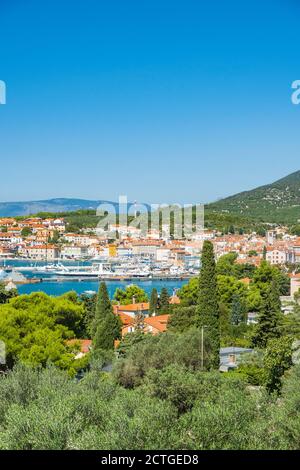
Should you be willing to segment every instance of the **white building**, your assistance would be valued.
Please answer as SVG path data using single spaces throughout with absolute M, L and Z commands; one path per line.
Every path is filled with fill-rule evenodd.
M 287 259 L 287 255 L 285 251 L 269 247 L 268 246 L 266 256 L 266 260 L 271 264 L 273 265 L 282 264 L 286 263 Z
M 69 233 L 64 235 L 64 240 L 74 245 L 81 246 L 90 246 L 96 243 L 100 240 L 95 236 L 86 235 L 82 234 L 77 234 Z
M 117 256 L 120 257 L 131 256 L 132 254 L 132 249 L 131 247 L 127 247 L 119 246 L 117 249 Z
M 61 253 L 61 258 L 68 259 L 78 259 L 83 258 L 88 256 L 88 249 L 86 246 L 66 245 L 62 248 Z
M 161 262 L 167 262 L 170 258 L 171 251 L 169 248 L 159 247 L 156 251 L 156 261 Z
M 56 246 L 52 245 L 40 245 L 36 246 L 27 246 L 24 251 L 25 251 L 24 255 L 31 259 L 40 260 L 54 261 L 55 260 L 59 257 L 59 250 Z

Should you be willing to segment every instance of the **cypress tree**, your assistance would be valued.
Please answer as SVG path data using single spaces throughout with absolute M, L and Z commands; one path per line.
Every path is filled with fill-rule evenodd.
M 114 314 L 105 282 L 101 282 L 99 288 L 95 312 L 95 316 L 92 328 L 93 344 L 95 349 L 105 349 L 103 350 L 113 349 L 114 345 L 114 340 L 120 338 L 121 328 L 121 323 L 119 317 Z
M 199 294 L 197 310 L 198 324 L 200 327 L 205 326 L 204 334 L 209 336 L 212 350 L 212 365 L 215 369 L 219 367 L 220 332 L 219 306 L 218 303 L 217 284 L 216 269 L 213 245 L 210 241 L 204 241 L 201 260 L 201 266 L 199 282 Z
M 262 302 L 258 317 L 258 322 L 256 325 L 252 339 L 253 345 L 261 348 L 265 348 L 269 339 L 280 337 L 280 326 L 282 314 L 281 311 L 281 306 L 279 289 L 277 281 L 275 279 L 262 290 Z
M 99 288 L 97 299 L 95 316 L 96 320 L 100 320 L 101 319 L 109 313 L 112 312 L 112 307 L 109 296 L 106 284 L 105 282 L 101 282 Z
M 120 338 L 120 329 L 119 318 L 112 313 L 111 313 L 106 317 L 99 323 L 95 334 L 93 338 L 93 344 L 94 350 L 110 350 L 114 349 L 114 340 Z
M 264 244 L 263 253 L 263 259 L 266 260 L 267 253 L 267 249 L 265 245 Z
M 169 312 L 170 305 L 169 303 L 169 299 L 170 297 L 167 288 L 162 288 L 160 295 L 159 301 L 160 311 L 161 314 L 168 314 Z
M 149 311 L 150 314 L 157 313 L 158 301 L 158 293 L 156 288 L 153 288 L 151 294 L 150 300 Z
M 245 312 L 239 296 L 238 294 L 234 294 L 232 298 L 231 317 L 231 323 L 234 325 L 238 325 L 243 322 L 244 322 L 245 318 Z

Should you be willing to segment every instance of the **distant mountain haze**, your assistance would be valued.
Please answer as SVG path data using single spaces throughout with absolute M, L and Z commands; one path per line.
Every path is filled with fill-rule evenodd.
M 41 200 L 37 201 L 15 202 L 0 202 L 0 216 L 4 217 L 23 216 L 27 216 L 41 212 L 68 212 L 80 210 L 87 210 L 89 209 L 96 210 L 98 206 L 102 203 L 113 204 L 109 201 L 99 201 L 79 199 L 57 198 L 58 199 Z
M 42 212 L 49 212 L 56 213 L 71 212 L 81 210 L 96 210 L 100 204 L 106 205 L 105 210 L 109 210 L 109 205 L 114 206 L 117 214 L 119 211 L 119 204 L 116 202 L 105 200 L 91 200 L 67 198 L 55 198 L 55 199 L 19 202 L 0 202 L 0 217 L 30 216 Z M 128 202 L 127 207 L 130 208 L 132 213 L 134 208 L 134 203 Z M 140 206 L 136 207 L 140 210 Z
M 211 212 L 230 213 L 238 216 L 247 217 L 266 222 L 296 223 L 300 218 L 300 170 L 272 183 L 233 195 L 206 205 L 206 209 Z M 115 207 L 117 212 L 119 207 L 117 202 L 101 200 L 92 200 L 65 198 L 57 198 L 48 200 L 17 202 L 6 202 L 0 203 L 0 217 L 27 216 L 41 212 L 68 212 L 87 209 L 96 210 L 100 204 L 111 204 Z M 132 212 L 134 203 L 128 202 L 128 209 L 130 206 Z

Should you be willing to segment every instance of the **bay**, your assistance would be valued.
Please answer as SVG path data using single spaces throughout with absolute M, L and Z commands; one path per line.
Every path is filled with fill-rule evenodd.
M 72 279 L 70 280 L 63 279 L 59 281 L 51 279 L 51 274 L 43 274 L 42 277 L 47 280 L 39 283 L 18 285 L 17 287 L 20 294 L 29 294 L 33 292 L 43 292 L 49 295 L 58 296 L 70 291 L 74 291 L 81 294 L 87 291 L 93 291 L 97 292 L 100 280 L 86 280 L 80 281 Z M 106 281 L 110 297 L 112 298 L 117 288 L 125 289 L 127 285 L 135 284 L 142 288 L 148 293 L 149 295 L 154 287 L 159 291 L 164 287 L 168 289 L 169 294 L 171 295 L 178 289 L 188 282 L 187 280 L 171 280 L 165 279 L 163 280 L 135 280 L 131 282 L 127 280 L 123 281 Z M 6 266 L 16 267 L 44 265 L 46 263 L 40 262 L 35 262 L 24 260 L 6 260 Z M 64 262 L 66 265 L 71 266 L 89 265 L 89 262 L 76 262 Z M 36 277 L 40 279 L 41 275 L 35 272 L 26 272 L 26 277 Z M 4 264 L 2 260 L 0 265 L 2 268 Z

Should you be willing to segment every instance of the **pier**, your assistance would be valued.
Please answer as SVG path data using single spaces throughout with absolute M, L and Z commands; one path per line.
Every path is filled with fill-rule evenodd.
M 102 276 L 96 277 L 81 277 L 73 276 L 75 277 L 69 276 L 71 277 L 65 276 L 60 277 L 58 276 L 51 276 L 47 277 L 33 278 L 28 279 L 28 283 L 56 282 L 73 282 L 96 281 L 117 281 L 121 282 L 124 281 L 131 282 L 135 281 L 142 282 L 147 282 L 155 280 L 156 281 L 165 281 L 163 280 L 172 281 L 180 281 L 187 280 L 191 278 L 191 276 L 163 276 L 141 277 L 125 277 L 121 276 L 103 277 Z

